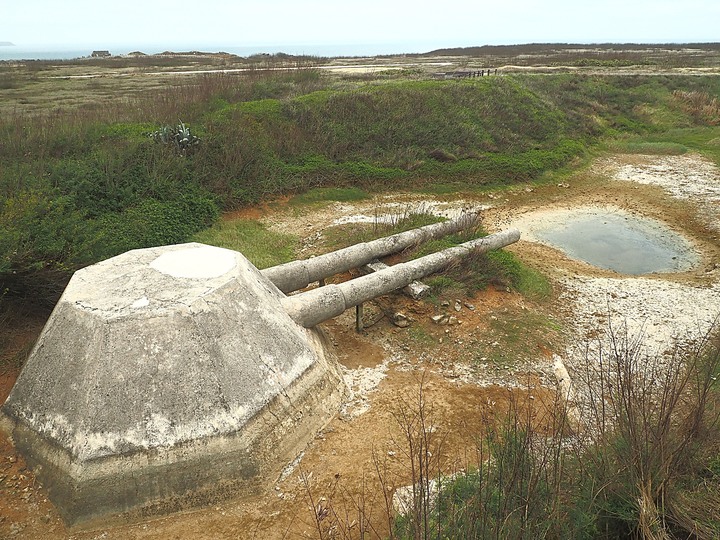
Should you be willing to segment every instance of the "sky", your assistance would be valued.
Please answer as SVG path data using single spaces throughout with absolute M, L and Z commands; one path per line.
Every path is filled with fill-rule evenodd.
M 9 41 L 19 47 L 51 46 L 56 47 L 86 46 L 96 50 L 131 45 L 164 48 L 221 48 L 262 45 L 333 45 L 378 44 L 391 46 L 399 52 L 424 52 L 433 48 L 482 45 L 561 42 L 566 43 L 676 43 L 720 41 L 720 0 L 437 0 L 431 1 L 415 0 L 121 0 L 0 0 L 0 42 Z

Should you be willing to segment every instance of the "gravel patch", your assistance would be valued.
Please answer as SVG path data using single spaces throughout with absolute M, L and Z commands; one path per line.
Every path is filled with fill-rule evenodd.
M 701 287 L 657 279 L 641 278 L 592 278 L 580 276 L 563 280 L 564 291 L 560 296 L 560 302 L 572 305 L 573 320 L 572 324 L 573 334 L 580 341 L 592 341 L 606 338 L 611 328 L 623 332 L 627 331 L 628 337 L 641 337 L 647 354 L 670 354 L 676 345 L 684 346 L 706 335 L 717 321 L 720 314 L 720 284 L 716 283 L 711 287 Z
M 596 167 L 597 170 L 609 175 L 611 179 L 618 181 L 626 181 L 659 186 L 677 199 L 691 200 L 697 205 L 711 227 L 720 233 L 720 168 L 712 162 L 697 154 L 687 154 L 676 156 L 638 156 L 637 163 L 622 163 L 616 158 L 608 158 L 599 162 Z

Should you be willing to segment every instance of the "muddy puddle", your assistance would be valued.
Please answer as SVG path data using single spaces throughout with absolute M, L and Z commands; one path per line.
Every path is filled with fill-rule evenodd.
M 618 209 L 576 208 L 556 212 L 550 219 L 528 220 L 526 225 L 527 239 L 535 240 L 563 251 L 568 257 L 623 274 L 634 275 L 685 271 L 694 268 L 699 262 L 699 256 L 689 241 L 659 221 L 631 214 Z

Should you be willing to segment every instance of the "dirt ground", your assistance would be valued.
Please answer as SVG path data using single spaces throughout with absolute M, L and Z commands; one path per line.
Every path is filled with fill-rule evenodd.
M 633 296 L 644 312 L 623 304 L 624 316 L 663 329 L 658 339 L 670 339 L 676 329 L 664 305 L 669 303 L 676 314 L 707 312 L 706 322 L 720 309 L 720 235 L 715 228 L 720 198 L 720 172 L 698 156 L 621 156 L 600 160 L 589 169 L 560 184 L 523 187 L 477 196 L 432 200 L 409 194 L 385 195 L 357 203 L 334 203 L 309 212 L 298 212 L 281 203 L 245 211 L 279 230 L 303 231 L 303 254 L 313 255 L 323 231 L 340 220 L 396 212 L 418 205 L 449 216 L 465 208 L 483 208 L 485 227 L 492 231 L 522 223 L 523 216 L 543 219 L 542 213 L 578 206 L 610 204 L 630 212 L 659 220 L 691 240 L 702 262 L 687 272 L 636 277 L 623 276 L 570 259 L 551 247 L 524 239 L 510 248 L 524 262 L 545 272 L 555 289 L 550 300 L 535 304 L 515 293 L 492 287 L 471 297 L 414 301 L 400 294 L 389 295 L 367 305 L 365 331 L 357 334 L 352 311 L 322 325 L 343 368 L 351 394 L 341 411 L 284 472 L 252 500 L 230 500 L 219 505 L 144 522 L 82 530 L 69 530 L 6 437 L 0 434 L 0 538 L 144 539 L 149 538 L 318 538 L 318 528 L 333 525 L 353 538 L 365 531 L 371 537 L 382 537 L 388 532 L 388 500 L 395 488 L 411 483 L 406 458 L 407 442 L 402 436 L 403 414 L 417 409 L 422 395 L 431 427 L 433 458 L 446 474 L 461 470 L 477 461 L 478 439 L 484 430 L 513 407 L 528 412 L 539 430 L 549 423 L 557 385 L 552 367 L 559 356 L 572 372 L 574 360 L 567 348 L 569 341 L 605 325 L 609 316 L 606 295 Z M 661 162 L 684 174 L 672 187 L 647 180 L 646 173 L 654 178 L 672 176 L 657 165 Z M 691 175 L 702 168 L 707 190 L 701 200 L 685 193 L 700 181 Z M 17 369 L 0 375 L 0 402 L 5 399 L 17 375 Z M 399 312 L 409 317 L 410 327 L 396 327 L 387 315 Z M 440 312 L 456 317 L 452 324 L 438 325 L 430 318 Z M 674 187 L 685 182 L 689 188 L 679 192 Z M 328 515 L 317 525 L 317 513 Z

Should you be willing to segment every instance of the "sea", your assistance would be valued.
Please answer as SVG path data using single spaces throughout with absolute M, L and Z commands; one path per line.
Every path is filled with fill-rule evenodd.
M 168 51 L 177 52 L 197 51 L 208 52 L 224 52 L 246 57 L 256 54 L 274 54 L 280 52 L 293 55 L 302 55 L 326 57 L 357 57 L 421 53 L 448 46 L 448 44 L 428 43 L 360 44 L 301 44 L 249 45 L 237 46 L 217 44 L 213 45 L 201 44 L 155 44 L 151 45 L 129 44 L 115 46 L 100 44 L 96 46 L 43 46 L 9 45 L 0 46 L 0 61 L 15 60 L 69 60 L 91 56 L 92 50 L 107 50 L 113 55 L 122 55 L 137 51 L 150 54 Z

